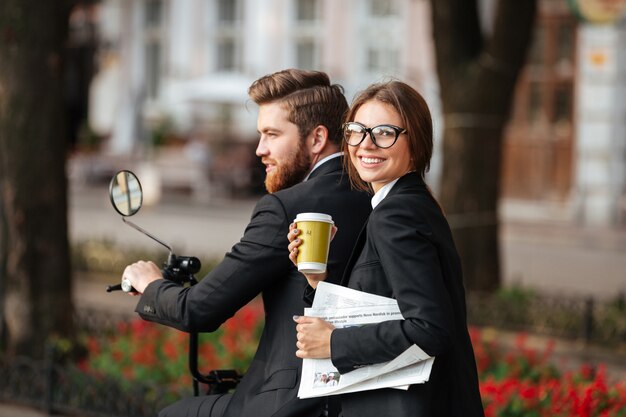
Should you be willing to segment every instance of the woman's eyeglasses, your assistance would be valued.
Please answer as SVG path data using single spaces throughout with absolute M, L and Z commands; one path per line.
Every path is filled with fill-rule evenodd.
M 394 145 L 400 134 L 406 133 L 406 129 L 392 125 L 386 124 L 379 125 L 369 128 L 357 122 L 349 122 L 342 125 L 344 139 L 349 146 L 359 146 L 369 132 L 373 144 L 380 148 L 388 148 Z

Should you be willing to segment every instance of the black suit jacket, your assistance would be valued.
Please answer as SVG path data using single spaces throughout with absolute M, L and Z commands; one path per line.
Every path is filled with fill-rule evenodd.
M 295 356 L 296 331 L 292 316 L 302 314 L 306 305 L 301 298 L 307 282 L 288 258 L 288 227 L 299 212 L 320 212 L 330 214 L 340 229 L 331 244 L 328 269 L 330 280 L 338 283 L 349 256 L 349 252 L 371 209 L 368 194 L 351 190 L 347 174 L 343 172 L 340 158 L 334 158 L 315 169 L 308 180 L 290 188 L 263 197 L 257 204 L 243 236 L 220 263 L 198 284 L 190 288 L 184 288 L 171 281 L 159 280 L 149 285 L 142 296 L 136 310 L 142 318 L 186 331 L 212 332 L 261 292 L 265 310 L 265 325 L 255 357 L 229 403 L 225 415 L 258 417 L 271 416 L 320 416 L 323 399 L 298 400 L 297 395 L 302 361 Z
M 449 227 L 438 205 L 417 173 L 410 173 L 399 179 L 382 202 L 373 210 L 356 246 L 342 283 L 355 289 L 397 299 L 404 320 L 385 321 L 380 324 L 334 330 L 331 339 L 332 361 L 341 373 L 346 373 L 362 365 L 385 362 L 393 359 L 415 343 L 430 355 L 436 357 L 429 382 L 411 386 L 408 391 L 386 389 L 343 395 L 341 399 L 344 417 L 382 416 L 472 417 L 484 415 L 479 392 L 475 360 L 466 324 L 466 306 L 460 261 L 455 248 Z

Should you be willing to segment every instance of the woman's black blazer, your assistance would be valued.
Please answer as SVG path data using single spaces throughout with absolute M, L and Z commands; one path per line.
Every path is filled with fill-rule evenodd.
M 344 416 L 416 416 L 439 417 L 448 416 L 471 417 L 484 415 L 479 392 L 475 359 L 467 328 L 465 296 L 460 262 L 448 224 L 438 204 L 431 195 L 419 174 L 411 173 L 400 178 L 383 201 L 373 210 L 352 254 L 343 278 L 343 284 L 355 289 L 397 299 L 404 320 L 387 321 L 374 325 L 336 329 L 331 336 L 332 361 L 342 374 L 364 365 L 391 361 L 414 343 L 430 355 L 436 357 L 429 381 L 424 384 L 412 385 L 408 391 L 385 389 L 342 395 L 341 402 Z

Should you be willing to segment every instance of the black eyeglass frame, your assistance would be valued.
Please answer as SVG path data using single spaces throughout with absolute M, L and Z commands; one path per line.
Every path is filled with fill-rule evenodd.
M 398 139 L 401 134 L 407 133 L 407 130 L 394 125 L 388 124 L 382 124 L 374 126 L 369 128 L 358 122 L 347 122 L 342 125 L 342 132 L 343 138 L 349 146 L 359 146 L 363 141 L 369 132 L 369 134 L 371 139 L 374 145 L 382 149 L 387 149 L 391 147 L 396 143 Z M 395 133 L 395 137 L 392 143 L 388 146 L 381 146 L 377 143 L 375 135 L 371 132 L 375 129 L 383 126 L 391 128 Z M 347 126 L 353 124 L 357 125 L 363 128 L 364 131 L 361 139 L 357 144 L 352 144 L 348 141 L 346 137 L 345 130 Z

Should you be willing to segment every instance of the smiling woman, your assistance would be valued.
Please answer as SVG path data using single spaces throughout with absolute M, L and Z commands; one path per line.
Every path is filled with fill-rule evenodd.
M 343 126 L 343 151 L 350 155 L 350 159 L 345 162 L 352 182 L 360 189 L 376 191 L 389 182 L 411 171 L 420 172 L 422 179 L 429 168 L 433 149 L 432 136 L 432 121 L 428 106 L 422 96 L 409 86 L 398 81 L 388 83 L 373 85 L 358 96 L 353 103 L 346 117 L 347 122 Z
M 353 289 L 396 299 L 404 318 L 356 327 L 338 328 L 317 317 L 297 317 L 297 357 L 316 359 L 329 358 L 342 375 L 366 365 L 381 364 L 393 360 L 415 344 L 435 359 L 428 383 L 411 385 L 407 390 L 379 389 L 340 395 L 343 417 L 391 416 L 425 416 L 480 417 L 484 415 L 479 391 L 476 364 L 467 327 L 465 297 L 461 267 L 449 226 L 441 209 L 423 180 L 432 154 L 432 123 L 429 109 L 421 95 L 404 82 L 392 82 L 373 85 L 357 96 L 348 113 L 343 127 L 344 141 L 343 148 L 350 156 L 347 165 L 351 181 L 361 188 L 370 187 L 375 193 L 371 201 L 373 209 L 365 229 L 356 243 L 341 283 Z M 297 254 L 300 242 L 297 230 L 289 234 L 291 255 Z M 322 276 L 306 275 L 309 285 L 315 288 Z
M 371 184 L 375 193 L 383 186 L 407 173 L 412 170 L 411 156 L 408 141 L 398 139 L 400 132 L 406 132 L 406 129 L 399 127 L 403 123 L 398 113 L 389 105 L 381 101 L 373 100 L 365 103 L 359 108 L 354 117 L 355 123 L 347 123 L 348 127 L 358 125 L 363 127 L 362 138 L 360 142 L 354 145 L 354 128 L 350 130 L 344 129 L 345 138 L 347 143 L 351 162 L 355 167 L 361 179 Z M 366 129 L 365 125 L 374 127 Z

